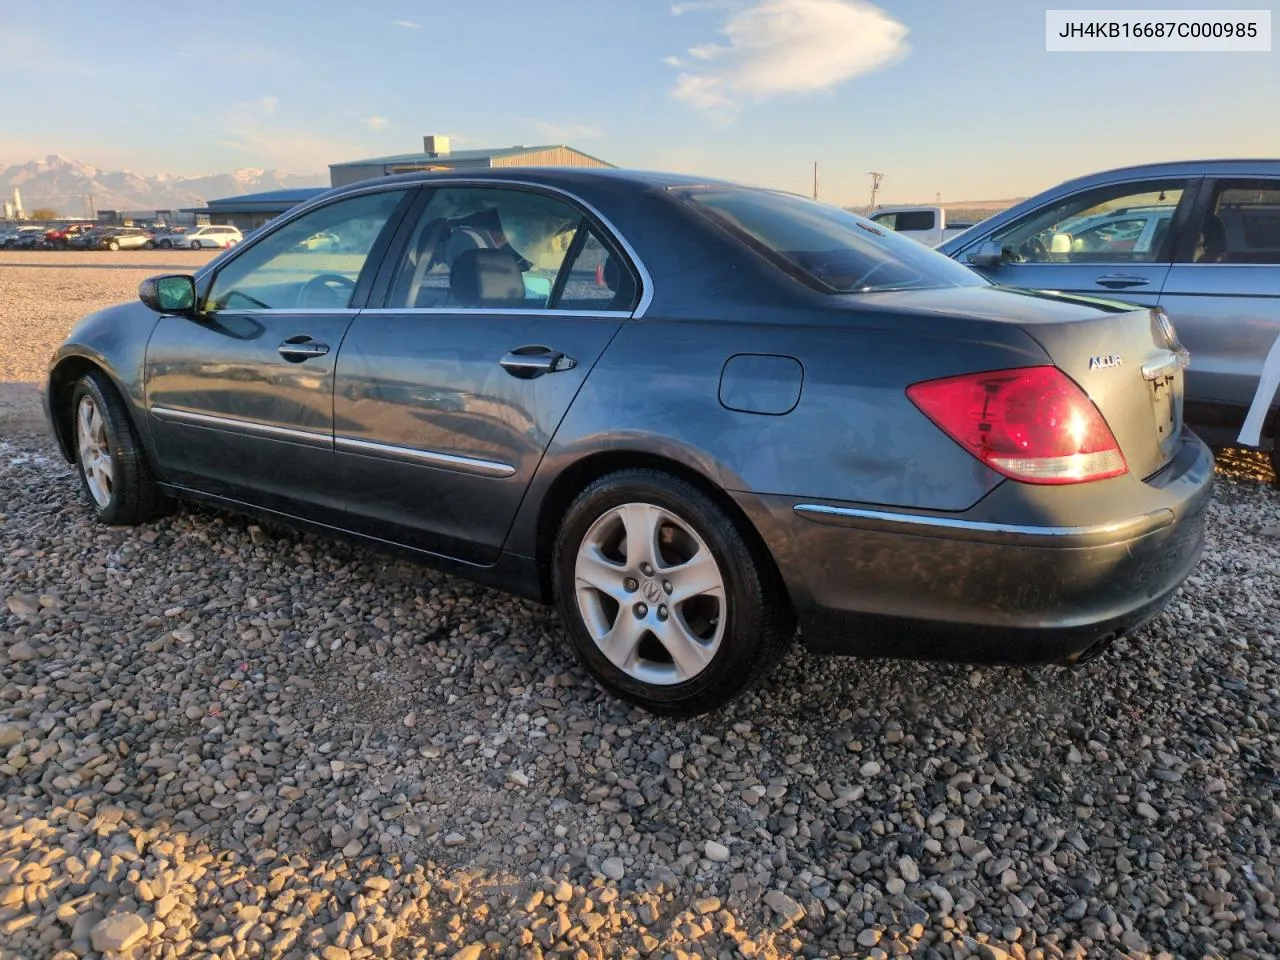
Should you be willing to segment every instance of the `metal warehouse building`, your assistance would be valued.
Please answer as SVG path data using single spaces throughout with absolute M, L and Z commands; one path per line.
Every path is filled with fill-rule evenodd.
M 610 167 L 614 165 L 565 145 L 521 146 L 451 151 L 448 137 L 439 135 L 424 136 L 424 152 L 357 160 L 330 165 L 331 185 L 336 187 L 372 178 L 410 172 L 440 170 L 458 170 L 524 166 L 591 167 Z
M 247 194 L 209 201 L 204 208 L 184 208 L 181 212 L 195 217 L 197 223 L 206 222 L 213 224 L 235 226 L 246 234 L 282 213 L 324 191 L 323 187 L 283 189 L 253 194 Z

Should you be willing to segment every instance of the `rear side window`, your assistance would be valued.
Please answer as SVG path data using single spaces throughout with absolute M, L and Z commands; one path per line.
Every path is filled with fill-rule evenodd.
M 1235 180 L 1219 182 L 1198 236 L 1193 258 L 1194 262 L 1249 264 L 1280 264 L 1280 180 Z
M 922 211 L 903 211 L 898 213 L 896 217 L 895 229 L 899 231 L 923 231 L 935 229 L 935 215 L 933 211 L 924 210 Z
M 638 288 L 630 268 L 603 240 L 596 227 L 568 200 L 532 191 L 500 187 L 444 186 L 435 189 L 422 213 L 392 281 L 388 306 L 406 309 L 491 310 L 546 310 L 629 311 L 635 306 Z
M 674 193 L 786 272 L 810 286 L 828 293 L 857 293 L 896 289 L 954 286 L 983 286 L 989 283 L 969 269 L 920 244 L 850 212 L 798 196 L 759 189 L 717 186 L 688 188 Z

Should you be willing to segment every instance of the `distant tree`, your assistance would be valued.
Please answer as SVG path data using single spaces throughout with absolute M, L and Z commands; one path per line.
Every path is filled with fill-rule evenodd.
M 36 220 L 51 220 L 58 219 L 60 216 L 56 210 L 46 207 L 39 207 L 31 212 L 30 217 Z

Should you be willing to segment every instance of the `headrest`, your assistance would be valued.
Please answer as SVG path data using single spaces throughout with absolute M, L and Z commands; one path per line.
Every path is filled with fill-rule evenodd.
M 453 301 L 464 306 L 500 306 L 523 303 L 525 296 L 523 277 L 518 264 L 510 252 L 502 249 L 470 249 L 459 254 L 452 266 L 450 276 L 450 291 Z
M 608 289 L 616 293 L 618 291 L 621 278 L 621 269 L 615 259 L 611 256 L 607 256 L 604 262 L 603 269 L 603 280 Z

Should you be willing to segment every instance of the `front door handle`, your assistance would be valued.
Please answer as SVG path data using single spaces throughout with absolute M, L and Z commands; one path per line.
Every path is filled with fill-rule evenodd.
M 509 352 L 498 362 L 512 375 L 522 379 L 531 379 L 546 373 L 560 372 L 576 367 L 576 360 L 543 345 L 519 347 Z
M 1122 274 L 1111 274 L 1096 278 L 1095 283 L 1111 289 L 1119 289 L 1146 285 L 1150 282 L 1146 278 Z
M 293 363 L 299 363 L 311 358 L 326 355 L 330 349 L 329 345 L 312 339 L 306 335 L 299 335 L 288 339 L 279 345 L 278 352 L 286 361 Z

